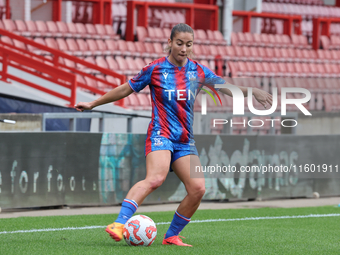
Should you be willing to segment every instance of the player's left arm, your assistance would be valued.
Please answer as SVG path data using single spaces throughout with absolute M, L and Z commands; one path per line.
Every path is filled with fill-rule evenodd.
M 265 91 L 257 88 L 252 88 L 252 93 L 256 100 L 260 103 L 266 108 L 267 108 L 267 104 L 272 105 L 272 101 L 273 101 L 272 95 Z M 248 96 L 248 89 L 249 88 L 240 86 L 232 85 L 238 87 L 242 92 L 244 94 L 244 98 Z M 218 91 L 221 92 L 232 97 L 233 96 L 231 92 L 228 88 L 222 88 Z

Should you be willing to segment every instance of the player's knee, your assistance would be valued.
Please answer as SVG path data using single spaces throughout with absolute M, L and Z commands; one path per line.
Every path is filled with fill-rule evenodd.
M 204 197 L 205 191 L 205 186 L 201 185 L 196 185 L 195 187 L 194 185 L 188 193 L 192 195 L 191 196 L 195 199 L 202 199 L 203 195 Z
M 152 178 L 149 181 L 149 185 L 151 190 L 154 190 L 161 186 L 163 182 L 164 182 L 166 177 L 160 176 L 156 176 Z

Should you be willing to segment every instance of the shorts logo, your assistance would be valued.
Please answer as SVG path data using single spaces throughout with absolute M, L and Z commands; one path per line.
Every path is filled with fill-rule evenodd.
M 154 138 L 154 144 L 155 146 L 159 146 L 163 145 L 163 141 L 162 143 L 161 138 Z

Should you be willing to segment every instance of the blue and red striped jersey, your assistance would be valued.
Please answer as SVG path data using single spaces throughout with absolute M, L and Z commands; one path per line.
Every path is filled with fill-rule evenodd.
M 193 115 L 193 109 L 195 97 L 199 83 L 196 81 L 209 80 L 223 80 L 208 68 L 188 58 L 186 65 L 182 67 L 175 66 L 169 61 L 167 56 L 154 61 L 145 67 L 133 78 L 129 82 L 130 87 L 137 93 L 149 85 L 151 94 L 152 108 L 152 119 L 148 128 L 148 137 L 157 136 L 162 136 L 167 138 L 174 143 L 189 144 L 193 137 L 192 129 Z

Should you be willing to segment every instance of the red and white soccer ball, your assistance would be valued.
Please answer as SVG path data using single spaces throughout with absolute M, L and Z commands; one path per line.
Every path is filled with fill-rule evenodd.
M 144 215 L 137 215 L 132 217 L 125 223 L 123 233 L 124 239 L 128 245 L 133 246 L 150 246 L 154 241 L 157 235 L 157 229 L 155 224 L 153 220 L 150 218 Z

